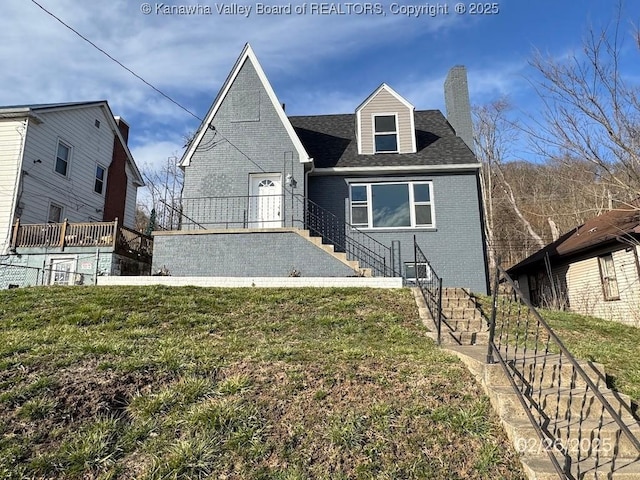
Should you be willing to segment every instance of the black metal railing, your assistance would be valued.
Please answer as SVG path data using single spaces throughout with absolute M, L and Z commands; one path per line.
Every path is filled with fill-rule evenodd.
M 417 286 L 420 290 L 437 329 L 437 343 L 441 344 L 441 335 L 443 318 L 442 307 L 442 301 L 443 285 L 442 278 L 438 276 L 425 255 L 417 244 L 416 237 L 414 234 L 414 265 L 415 281 Z M 412 278 L 411 274 L 406 274 L 407 278 Z
M 359 261 L 360 267 L 371 269 L 374 276 L 394 277 L 402 275 L 396 263 L 393 248 L 383 244 L 371 236 L 305 197 L 298 195 L 294 195 L 294 200 L 304 213 L 302 218 L 294 218 L 293 223 L 310 231 L 311 235 L 322 237 L 325 242 L 334 245 L 335 251 L 346 253 L 347 259 Z
M 276 195 L 254 195 L 214 197 L 182 198 L 182 228 L 186 229 L 201 228 L 207 229 L 256 228 L 281 227 L 285 218 L 285 195 L 280 194 Z
M 287 192 L 277 195 L 182 198 L 182 229 L 213 229 L 220 228 L 227 229 L 296 227 L 309 230 L 312 236 L 322 237 L 325 242 L 333 245 L 336 252 L 344 252 L 349 260 L 359 261 L 361 269 L 370 269 L 373 275 L 386 277 L 401 276 L 400 268 L 395 261 L 395 253 L 393 248 L 385 245 L 304 196 Z
M 640 443 L 630 428 L 637 428 L 638 423 L 629 405 L 615 397 L 605 396 L 599 387 L 606 386 L 605 377 L 592 365 L 578 362 L 556 334 L 526 298 L 502 267 L 498 266 L 493 291 L 493 301 L 487 357 L 488 363 L 500 363 L 537 435 L 537 439 L 526 439 L 517 449 L 523 454 L 546 451 L 560 478 L 576 479 L 595 474 L 594 478 L 612 478 L 616 471 L 640 459 Z

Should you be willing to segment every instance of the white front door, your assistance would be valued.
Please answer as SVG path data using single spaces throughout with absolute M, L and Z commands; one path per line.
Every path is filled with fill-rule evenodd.
M 273 228 L 282 226 L 282 185 L 281 174 L 256 174 L 250 176 L 249 218 L 249 228 Z

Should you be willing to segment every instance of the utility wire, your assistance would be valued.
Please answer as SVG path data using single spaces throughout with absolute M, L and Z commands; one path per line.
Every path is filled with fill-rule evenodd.
M 205 121 L 195 114 L 155 86 L 136 73 L 128 67 L 79 32 L 43 6 L 35 0 L 30 1 L 46 13 L 74 33 L 83 40 L 88 43 L 100 52 L 148 86 L 187 113 L 201 122 Z
M 204 119 L 195 114 L 155 86 L 136 73 L 85 36 L 43 6 L 35 0 L 30 1 L 46 13 L 86 42 L 138 79 L 178 107 L 202 123 L 204 123 Z M 235 149 L 248 160 L 264 172 L 264 168 L 218 131 L 211 124 L 206 127 L 211 129 L 218 134 Z M 210 148 L 204 151 L 211 150 L 217 143 L 216 141 Z

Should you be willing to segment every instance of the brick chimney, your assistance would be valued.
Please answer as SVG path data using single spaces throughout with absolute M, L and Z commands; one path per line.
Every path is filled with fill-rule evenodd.
M 117 217 L 121 223 L 124 219 L 128 181 L 126 173 L 126 168 L 127 156 L 125 147 L 128 142 L 129 130 L 129 125 L 120 117 L 114 117 L 118 128 L 124 140 L 125 144 L 123 146 L 118 137 L 114 131 L 114 139 L 112 159 L 108 169 L 107 182 L 103 217 L 103 221 L 114 221 Z M 132 227 L 131 224 L 126 226 Z
M 447 119 L 454 129 L 457 136 L 461 137 L 474 154 L 475 150 L 473 139 L 473 128 L 467 78 L 467 72 L 465 66 L 454 66 L 449 72 L 445 81 L 444 86 L 446 113 Z
M 114 116 L 115 120 L 119 130 L 124 139 L 126 145 L 128 143 L 129 129 L 129 125 L 127 124 L 125 120 L 118 116 Z

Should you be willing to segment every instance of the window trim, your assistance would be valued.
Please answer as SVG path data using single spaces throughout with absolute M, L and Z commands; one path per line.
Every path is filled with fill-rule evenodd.
M 389 112 L 387 113 L 377 112 L 372 114 L 372 130 L 373 150 L 374 154 L 378 154 L 399 153 L 400 149 L 399 127 L 398 122 L 398 112 Z M 393 134 L 396 138 L 396 150 L 384 150 L 378 151 L 376 144 L 376 137 L 379 135 L 391 135 Z M 390 117 L 394 117 L 395 127 L 395 131 L 387 131 L 377 132 L 376 129 L 375 121 L 377 117 Z
M 56 145 L 53 168 L 54 173 L 63 177 L 64 178 L 70 178 L 70 171 L 71 161 L 73 154 L 73 146 L 69 143 L 59 138 L 58 139 Z M 61 159 L 58 155 L 60 145 L 62 145 L 68 149 L 68 155 L 67 159 Z M 65 174 L 61 173 L 57 170 L 57 165 L 59 159 L 60 159 L 66 162 Z
M 615 301 L 620 300 L 620 293 L 619 286 L 615 269 L 615 265 L 613 257 L 613 252 L 609 252 L 598 256 L 598 262 L 601 284 L 602 285 L 603 297 L 605 301 Z M 613 269 L 613 275 L 607 270 L 607 276 L 605 276 L 605 265 L 603 265 L 607 257 L 611 259 L 611 265 Z M 611 295 L 611 283 L 609 283 L 610 278 L 614 280 L 617 295 Z
M 94 178 L 94 183 L 93 192 L 98 195 L 104 196 L 106 188 L 107 172 L 107 168 L 103 165 L 99 163 L 96 163 Z M 103 178 L 98 180 L 98 168 L 101 168 L 103 172 Z M 102 184 L 100 192 L 96 191 L 96 185 L 99 180 Z
M 359 181 L 349 182 L 349 221 L 351 226 L 360 230 L 370 230 L 374 231 L 393 230 L 413 230 L 417 229 L 430 230 L 436 230 L 435 203 L 432 180 L 407 180 L 405 181 L 371 181 L 365 182 Z M 377 227 L 373 226 L 372 190 L 373 185 L 408 185 L 409 203 L 410 225 L 406 226 L 390 227 L 386 226 L 382 227 Z M 353 210 L 354 202 L 352 198 L 352 188 L 355 186 L 364 186 L 366 189 L 367 202 L 357 201 L 355 205 L 360 207 L 367 206 L 367 224 L 357 223 L 353 223 Z M 416 224 L 416 213 L 415 209 L 416 205 L 430 205 L 431 224 L 426 225 Z M 421 185 L 425 184 L 429 186 L 429 202 L 416 202 L 413 185 Z

